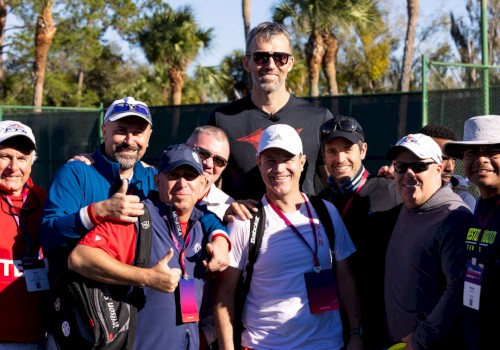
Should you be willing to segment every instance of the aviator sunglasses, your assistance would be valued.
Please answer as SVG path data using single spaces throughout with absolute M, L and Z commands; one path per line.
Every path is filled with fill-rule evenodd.
M 394 171 L 399 174 L 405 174 L 409 168 L 410 169 L 416 174 L 429 170 L 428 169 L 431 164 L 436 164 L 436 162 L 413 162 L 409 163 L 401 162 L 394 162 Z
M 330 119 L 321 126 L 320 131 L 322 141 L 329 137 L 330 134 L 338 129 L 343 131 L 350 132 L 357 132 L 364 136 L 363 130 L 362 130 L 361 126 L 352 120 L 348 119 L 338 121 L 334 121 L 334 119 Z
M 213 161 L 214 165 L 221 168 L 226 166 L 228 162 L 229 161 L 220 156 L 214 154 L 204 148 L 200 147 L 195 147 L 195 149 L 198 153 L 200 157 L 202 160 L 206 160 L 212 157 L 213 157 Z
M 149 109 L 145 106 L 140 104 L 134 105 L 133 105 L 126 103 L 119 103 L 114 106 L 111 114 L 119 113 L 131 110 L 133 110 L 138 113 L 147 117 L 150 117 L 150 113 Z
M 283 66 L 288 63 L 289 57 L 293 56 L 292 55 L 288 53 L 284 52 L 269 52 L 257 51 L 259 52 L 255 52 L 251 55 L 246 55 L 248 56 L 252 56 L 254 61 L 257 65 L 264 65 L 268 64 L 270 57 L 272 57 L 276 66 L 280 67 Z

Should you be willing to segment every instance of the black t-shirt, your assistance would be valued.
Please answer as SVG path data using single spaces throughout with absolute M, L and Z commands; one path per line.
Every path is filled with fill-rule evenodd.
M 326 108 L 313 105 L 309 102 L 292 95 L 286 105 L 276 113 L 271 115 L 257 108 L 253 103 L 250 95 L 218 108 L 213 111 L 207 124 L 219 127 L 225 131 L 228 136 L 230 144 L 230 155 L 228 167 L 222 174 L 222 190 L 236 199 L 255 199 L 260 200 L 265 191 L 265 187 L 256 164 L 256 156 L 259 140 L 263 130 L 274 124 L 287 124 L 296 129 L 302 140 L 304 152 L 307 158 L 307 163 L 301 178 L 301 190 L 308 194 L 315 194 L 314 183 L 314 177 L 317 164 L 324 164 L 321 155 L 319 131 L 321 125 L 332 116 L 331 112 Z
M 497 333 L 500 328 L 500 229 L 500 207 L 498 203 L 500 199 L 500 194 L 491 198 L 479 200 L 474 217 L 473 223 L 467 234 L 466 242 L 466 250 L 469 260 L 474 257 L 477 259 L 477 264 L 483 264 L 484 266 L 482 277 L 480 297 L 480 304 L 479 311 L 464 306 L 465 329 L 466 345 L 466 349 L 490 349 L 493 344 L 498 344 L 498 337 Z M 478 240 L 480 237 L 481 225 L 478 220 L 479 214 L 486 223 L 481 239 L 481 249 L 478 253 Z M 488 216 L 493 212 L 492 218 L 488 222 Z

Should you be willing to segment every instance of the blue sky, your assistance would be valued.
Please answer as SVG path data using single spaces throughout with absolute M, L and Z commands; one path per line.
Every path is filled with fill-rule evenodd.
M 202 28 L 212 27 L 214 30 L 215 38 L 212 49 L 199 55 L 198 62 L 205 66 L 218 65 L 224 56 L 236 49 L 244 49 L 243 21 L 242 16 L 241 0 L 166 0 L 175 9 L 186 4 L 190 5 L 194 9 L 197 20 Z M 449 13 L 451 9 L 455 12 L 461 11 L 465 11 L 465 0 L 420 0 L 420 7 L 419 20 L 422 23 L 429 23 L 431 19 L 439 15 Z M 261 22 L 271 19 L 271 6 L 279 1 L 261 0 L 251 0 L 251 25 L 252 27 Z M 406 0 L 380 0 L 381 3 L 391 10 L 391 17 L 399 14 L 406 16 Z M 403 27 L 401 34 L 404 38 L 406 28 Z

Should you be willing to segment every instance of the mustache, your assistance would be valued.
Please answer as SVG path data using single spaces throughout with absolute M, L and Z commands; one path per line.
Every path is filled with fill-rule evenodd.
M 121 143 L 117 145 L 115 149 L 115 152 L 132 151 L 137 151 L 141 149 L 137 146 L 132 146 L 125 143 Z

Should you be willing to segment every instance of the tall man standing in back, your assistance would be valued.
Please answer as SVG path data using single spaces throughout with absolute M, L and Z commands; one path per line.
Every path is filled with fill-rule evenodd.
M 276 123 L 287 124 L 297 130 L 303 142 L 304 153 L 307 157 L 307 164 L 300 182 L 302 191 L 308 194 L 315 194 L 314 177 L 316 172 L 326 182 L 327 174 L 320 152 L 320 142 L 317 130 L 328 119 L 332 117 L 330 111 L 322 107 L 315 106 L 305 100 L 297 98 L 286 89 L 286 79 L 294 64 L 290 34 L 280 24 L 264 22 L 252 29 L 248 36 L 243 64 L 244 68 L 250 73 L 253 84 L 251 94 L 239 100 L 218 108 L 211 114 L 208 124 L 224 129 L 230 141 L 231 152 L 228 169 L 222 176 L 222 189 L 235 199 L 260 199 L 265 192 L 265 186 L 260 176 L 255 159 L 258 143 L 263 130 Z

